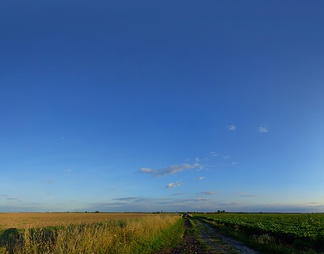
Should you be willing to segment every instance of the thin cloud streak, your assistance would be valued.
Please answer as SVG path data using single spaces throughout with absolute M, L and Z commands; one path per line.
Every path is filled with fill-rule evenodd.
M 243 192 L 236 192 L 236 194 L 240 197 L 247 197 L 252 198 L 257 197 L 257 195 Z
M 216 193 L 217 192 L 209 191 L 206 191 L 198 193 L 200 195 L 215 195 Z
M 9 201 L 21 201 L 17 198 L 13 197 L 6 194 L 2 194 L 4 195 L 0 195 L 0 197 L 1 197 L 6 200 Z
M 161 177 L 178 173 L 179 172 L 189 169 L 192 169 L 197 167 L 201 167 L 201 165 L 197 163 L 191 165 L 187 163 L 186 163 L 179 165 L 174 165 L 166 168 L 158 169 L 142 168 L 138 171 L 141 173 L 150 174 L 154 176 L 155 177 Z

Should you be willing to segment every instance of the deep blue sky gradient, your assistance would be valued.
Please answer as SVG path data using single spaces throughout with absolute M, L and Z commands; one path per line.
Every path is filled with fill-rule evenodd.
M 39 1 L 3 0 L 0 8 L 0 211 L 79 211 L 90 210 L 113 211 L 172 211 L 187 210 L 214 211 L 220 209 L 235 211 L 324 211 L 323 187 L 324 175 L 324 99 L 324 3 L 320 1 L 197 1 Z

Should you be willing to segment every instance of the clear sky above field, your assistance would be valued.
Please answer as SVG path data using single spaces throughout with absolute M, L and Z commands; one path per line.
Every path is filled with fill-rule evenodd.
M 71 0 L 43 1 L 1 0 L 0 8 L 0 211 L 200 211 L 301 211 L 324 212 L 324 1 L 229 1 L 141 0 L 95 1 Z

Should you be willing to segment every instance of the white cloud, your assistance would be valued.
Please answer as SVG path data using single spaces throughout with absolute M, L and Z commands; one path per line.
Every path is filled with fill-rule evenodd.
M 235 131 L 236 130 L 236 126 L 232 124 L 227 126 L 227 130 L 231 131 Z
M 258 128 L 258 131 L 261 133 L 267 133 L 269 130 L 270 129 L 266 126 L 262 126 Z
M 158 169 L 142 168 L 138 171 L 141 173 L 151 174 L 156 177 L 161 177 L 163 176 L 175 174 L 175 173 L 183 171 L 187 169 L 192 169 L 197 167 L 201 167 L 201 165 L 197 163 L 191 165 L 187 163 L 186 163 L 179 165 L 174 165 L 166 168 Z
M 202 176 L 197 179 L 202 180 L 206 177 Z
M 166 187 L 167 188 L 173 188 L 180 187 L 182 185 L 181 182 L 177 181 L 177 182 L 167 184 Z
M 141 167 L 140 172 L 145 173 L 152 173 L 155 171 L 149 168 L 142 168 Z

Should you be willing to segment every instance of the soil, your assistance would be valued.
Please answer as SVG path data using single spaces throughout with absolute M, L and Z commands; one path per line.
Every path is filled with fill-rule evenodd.
M 185 218 L 184 225 L 185 232 L 180 245 L 172 249 L 166 249 L 161 251 L 155 254 L 211 254 L 215 253 L 244 254 L 257 254 L 259 253 L 249 248 L 242 243 L 234 239 L 224 236 L 217 232 L 210 226 L 206 223 L 199 221 L 195 220 L 191 220 L 196 226 L 199 231 L 199 237 L 193 234 L 192 234 L 190 230 L 192 226 L 189 219 Z

